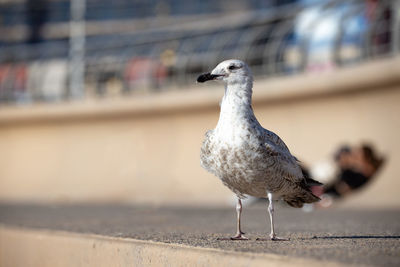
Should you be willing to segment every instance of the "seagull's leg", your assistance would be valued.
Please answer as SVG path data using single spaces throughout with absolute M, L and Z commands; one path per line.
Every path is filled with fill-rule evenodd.
M 287 241 L 290 239 L 281 238 L 276 236 L 274 228 L 274 210 L 273 197 L 272 193 L 268 193 L 269 204 L 268 209 L 270 219 L 271 227 L 270 240 L 277 241 Z M 269 239 L 265 239 L 259 238 L 256 240 L 267 240 Z
M 237 217 L 237 232 L 235 237 L 232 238 L 237 239 L 247 239 L 245 240 L 249 239 L 243 236 L 244 232 L 241 231 L 241 219 L 242 205 L 241 200 L 239 197 L 238 200 L 236 207 Z
M 241 200 L 239 197 L 238 200 L 236 207 L 237 217 L 237 232 L 235 236 L 230 238 L 218 238 L 218 240 L 248 240 L 248 238 L 244 236 L 244 234 L 241 230 L 241 219 L 242 205 Z

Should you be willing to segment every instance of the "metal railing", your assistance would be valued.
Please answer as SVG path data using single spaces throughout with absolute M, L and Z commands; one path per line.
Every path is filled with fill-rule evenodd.
M 367 0 L 333 1 L 317 1 L 315 5 L 295 3 L 265 9 L 182 16 L 161 16 L 134 20 L 136 27 L 122 26 L 121 21 L 114 21 L 86 24 L 86 34 L 84 51 L 77 51 L 84 56 L 84 81 L 83 92 L 77 92 L 71 87 L 79 76 L 74 76 L 76 57 L 68 39 L 58 38 L 35 44 L 3 42 L 0 55 L 0 102 L 29 103 L 33 101 L 59 101 L 65 99 L 88 96 L 130 95 L 136 92 L 154 92 L 176 88 L 187 88 L 201 72 L 209 70 L 221 61 L 230 58 L 238 58 L 247 62 L 251 67 L 255 75 L 263 77 L 291 75 L 303 72 L 319 72 L 380 57 L 387 57 L 399 54 L 400 1 L 392 0 L 381 1 Z M 48 30 L 54 25 L 48 25 Z

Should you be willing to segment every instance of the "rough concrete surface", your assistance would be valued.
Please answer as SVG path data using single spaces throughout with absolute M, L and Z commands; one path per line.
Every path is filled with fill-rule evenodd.
M 196 247 L 215 248 L 230 251 L 235 251 L 259 253 L 266 253 L 330 261 L 347 264 L 378 266 L 400 266 L 400 210 L 344 210 L 340 209 L 318 210 L 307 214 L 301 210 L 284 207 L 276 207 L 276 229 L 280 237 L 289 237 L 291 241 L 256 241 L 256 237 L 267 237 L 269 232 L 269 225 L 265 203 L 259 203 L 250 207 L 245 207 L 242 216 L 243 229 L 251 240 L 247 241 L 219 241 L 217 237 L 227 237 L 235 233 L 235 208 L 167 207 L 134 206 L 120 205 L 55 205 L 51 206 L 4 204 L 0 204 L 0 224 L 12 226 L 66 231 L 101 235 L 105 236 L 157 241 L 165 243 L 183 244 Z

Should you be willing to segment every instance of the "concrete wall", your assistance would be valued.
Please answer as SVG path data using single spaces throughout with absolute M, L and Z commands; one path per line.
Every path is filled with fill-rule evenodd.
M 0 201 L 64 202 L 73 201 L 107 201 L 164 204 L 227 204 L 232 198 L 232 193 L 222 185 L 220 181 L 202 169 L 199 164 L 199 151 L 204 132 L 216 125 L 219 109 L 218 104 L 223 93 L 222 84 L 193 85 L 194 89 L 186 92 L 177 91 L 151 96 L 140 96 L 127 99 L 102 100 L 28 107 L 0 107 Z M 348 206 L 400 206 L 400 163 L 400 117 L 400 58 L 394 58 L 319 75 L 313 74 L 287 78 L 260 80 L 255 81 L 254 106 L 256 115 L 264 126 L 280 135 L 294 154 L 309 164 L 328 157 L 343 142 L 358 143 L 364 140 L 370 141 L 389 158 L 377 179 L 364 191 L 349 199 Z

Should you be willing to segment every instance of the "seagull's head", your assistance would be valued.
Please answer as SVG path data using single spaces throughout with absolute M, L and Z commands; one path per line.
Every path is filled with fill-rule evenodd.
M 235 59 L 231 59 L 222 62 L 217 65 L 210 73 L 206 73 L 201 75 L 197 78 L 197 82 L 202 83 L 211 80 L 220 80 L 225 82 L 229 84 L 240 83 L 252 81 L 252 75 L 250 69 L 247 64 L 240 60 Z

